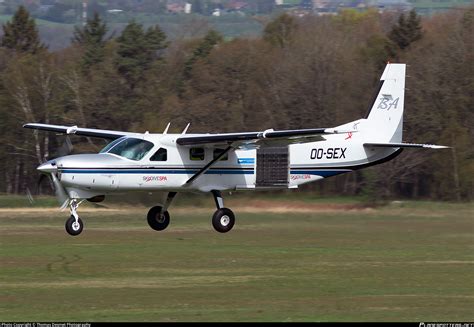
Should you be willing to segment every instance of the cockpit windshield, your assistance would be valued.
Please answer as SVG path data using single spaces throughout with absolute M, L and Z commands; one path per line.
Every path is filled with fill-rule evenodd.
M 151 142 L 140 139 L 132 138 L 119 138 L 109 144 L 103 149 L 99 153 L 109 153 L 124 157 L 128 159 L 137 161 L 140 160 L 153 148 L 154 144 Z
M 122 137 L 117 139 L 116 139 L 106 145 L 99 153 L 105 153 L 109 150 L 114 146 L 125 139 L 127 137 Z

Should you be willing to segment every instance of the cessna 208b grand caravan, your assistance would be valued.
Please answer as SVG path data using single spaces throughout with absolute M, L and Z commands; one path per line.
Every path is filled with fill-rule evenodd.
M 213 227 L 219 232 L 224 233 L 230 231 L 234 225 L 235 217 L 232 211 L 224 206 L 221 190 L 250 190 L 295 188 L 303 184 L 385 162 L 394 158 L 405 148 L 447 148 L 443 146 L 424 144 L 402 143 L 402 131 L 406 64 L 388 64 L 383 72 L 377 94 L 366 117 L 337 127 L 293 130 L 268 130 L 257 132 L 214 134 L 186 134 L 187 127 L 181 134 L 167 134 L 168 126 L 162 134 L 124 132 L 34 123 L 23 125 L 27 128 L 113 140 L 97 154 L 80 154 L 63 156 L 44 163 L 36 169 L 51 176 L 57 197 L 63 208 L 69 206 L 71 215 L 66 224 L 66 231 L 71 235 L 79 235 L 83 229 L 83 223 L 77 212 L 78 206 L 85 200 L 99 202 L 108 194 L 115 192 L 142 191 L 167 191 L 168 195 L 164 204 L 150 209 L 147 216 L 148 223 L 152 229 L 160 231 L 165 229 L 170 221 L 168 209 L 177 192 L 196 191 L 213 193 L 217 209 L 212 218 Z

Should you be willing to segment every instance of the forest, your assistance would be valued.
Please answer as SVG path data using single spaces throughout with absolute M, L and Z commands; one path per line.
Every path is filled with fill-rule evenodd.
M 76 27 L 70 45 L 63 49 L 52 51 L 41 40 L 34 20 L 26 8 L 20 6 L 9 21 L 4 24 L 0 47 L 0 193 L 22 194 L 35 186 L 39 176 L 36 167 L 46 160 L 65 154 L 69 148 L 67 137 L 23 129 L 22 125 L 28 122 L 73 125 L 83 127 L 142 132 L 161 133 L 170 121 L 172 132 L 180 132 L 189 121 L 191 133 L 258 131 L 271 128 L 286 129 L 332 127 L 364 116 L 386 61 L 407 63 L 407 86 L 405 103 L 404 142 L 441 144 L 451 146 L 448 150 L 406 150 L 396 159 L 375 167 L 343 175 L 310 185 L 304 190 L 322 195 L 366 195 L 374 198 L 395 199 L 425 199 L 468 201 L 474 198 L 474 152 L 472 148 L 474 130 L 474 6 L 422 18 L 414 12 L 389 12 L 344 10 L 335 16 L 294 16 L 282 14 L 266 24 L 261 37 L 227 39 L 211 28 L 196 36 L 170 40 L 158 23 L 146 28 L 132 19 L 120 33 L 113 33 L 99 14 L 92 15 L 84 26 Z M 96 152 L 106 145 L 104 140 L 72 136 L 73 153 Z

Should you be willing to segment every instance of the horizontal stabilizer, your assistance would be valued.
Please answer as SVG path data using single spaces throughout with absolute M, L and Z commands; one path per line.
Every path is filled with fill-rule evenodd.
M 404 143 L 364 143 L 363 145 L 367 147 L 379 147 L 400 148 L 425 148 L 440 149 L 451 148 L 448 146 L 436 145 L 428 144 L 424 144 Z

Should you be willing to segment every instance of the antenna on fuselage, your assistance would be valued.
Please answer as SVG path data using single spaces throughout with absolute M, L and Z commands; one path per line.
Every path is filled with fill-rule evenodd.
M 190 124 L 189 122 L 181 134 L 183 135 L 186 134 L 187 131 L 190 125 Z
M 170 122 L 169 122 L 166 127 L 163 133 L 163 135 L 166 135 L 168 131 L 170 126 Z

